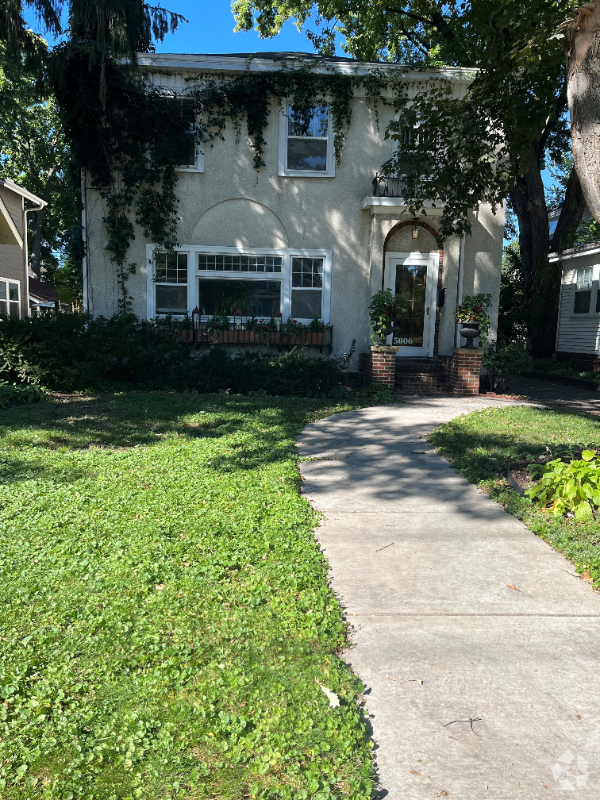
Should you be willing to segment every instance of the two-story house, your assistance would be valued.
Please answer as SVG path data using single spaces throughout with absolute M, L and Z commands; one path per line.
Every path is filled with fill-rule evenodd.
M 492 293 L 491 335 L 496 327 L 505 216 L 482 204 L 472 210 L 472 235 L 439 241 L 436 225 L 441 209 L 429 203 L 426 217 L 412 218 L 401 195 L 401 180 L 374 181 L 383 163 L 392 156 L 392 141 L 383 136 L 394 115 L 393 105 L 382 105 L 376 112 L 365 93 L 357 88 L 351 101 L 352 116 L 339 164 L 334 156 L 332 118 L 327 102 L 315 107 L 309 124 L 297 125 L 292 105 L 273 103 L 265 132 L 264 167 L 255 171 L 244 128 L 241 137 L 229 126 L 218 139 L 194 152 L 178 172 L 179 246 L 174 254 L 163 253 L 137 229 L 127 258 L 138 267 L 127 283 L 134 311 L 141 319 L 200 310 L 204 319 L 215 313 L 225 292 L 236 298 L 243 316 L 270 317 L 274 312 L 306 323 L 317 317 L 333 327 L 333 353 L 347 352 L 354 339 L 360 352 L 371 344 L 367 310 L 372 296 L 386 286 L 404 296 L 406 312 L 394 335 L 399 358 L 448 355 L 459 342 L 454 316 L 455 308 L 465 294 Z M 312 60 L 308 54 L 239 54 L 228 55 L 140 54 L 138 67 L 150 84 L 182 97 L 197 76 L 225 76 L 299 68 Z M 117 311 L 117 279 L 108 254 L 102 220 L 105 211 L 101 197 L 84 181 L 86 264 L 84 278 L 84 305 L 93 315 L 109 315 Z M 442 78 L 450 82 L 455 96 L 463 96 L 471 78 L 461 69 L 414 71 L 393 64 L 367 64 L 336 57 L 315 68 L 360 75 L 375 69 L 406 82 L 409 95 Z
M 25 208 L 25 201 L 36 204 L 31 210 L 39 210 L 48 204 L 10 179 L 0 179 L 0 313 L 19 318 L 29 317 L 27 238 L 26 234 L 27 224 L 26 219 L 29 209 Z

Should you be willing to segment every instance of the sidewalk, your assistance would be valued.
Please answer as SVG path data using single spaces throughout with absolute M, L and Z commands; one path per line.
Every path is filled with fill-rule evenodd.
M 534 378 L 518 376 L 511 376 L 509 383 L 509 392 L 527 397 L 536 402 L 581 413 L 600 415 L 600 393 L 588 390 Z
M 316 459 L 301 463 L 306 498 L 327 516 L 317 535 L 331 566 L 334 589 L 340 596 L 353 629 L 353 645 L 345 656 L 364 683 L 381 785 L 380 799 L 417 800 L 445 797 L 455 800 L 532 800 L 570 796 L 578 800 L 597 800 L 600 796 L 600 596 L 575 575 L 574 567 L 462 477 L 428 447 L 423 437 L 443 420 L 502 402 L 481 398 L 408 398 L 404 403 L 346 413 L 306 426 L 298 444 L 301 456 Z

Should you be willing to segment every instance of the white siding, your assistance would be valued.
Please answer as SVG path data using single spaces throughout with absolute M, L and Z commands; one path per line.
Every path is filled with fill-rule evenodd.
M 559 319 L 556 352 L 586 353 L 591 354 L 600 352 L 600 314 L 595 312 L 600 273 L 600 257 L 596 255 L 582 254 L 563 263 L 561 300 L 559 310 Z M 573 311 L 577 281 L 577 269 L 588 267 L 594 268 L 590 307 L 592 311 L 588 314 L 574 314 Z

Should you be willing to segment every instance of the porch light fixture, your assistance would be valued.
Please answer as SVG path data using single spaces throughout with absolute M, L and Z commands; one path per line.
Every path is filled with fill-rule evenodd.
M 412 239 L 415 240 L 419 238 L 419 228 L 417 224 L 417 220 L 413 221 L 412 235 Z

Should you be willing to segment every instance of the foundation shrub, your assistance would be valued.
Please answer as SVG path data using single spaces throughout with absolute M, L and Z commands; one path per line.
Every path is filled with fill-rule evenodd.
M 174 338 L 168 340 L 152 326 L 141 322 L 133 315 L 123 314 L 108 318 L 92 318 L 82 313 L 23 319 L 3 319 L 0 324 L 0 380 L 21 385 L 40 386 L 59 391 L 109 390 L 122 388 L 169 389 L 180 391 L 221 392 L 293 396 L 333 396 L 341 390 L 346 363 L 343 359 L 324 356 L 312 356 L 299 349 L 281 354 L 270 351 L 243 351 L 239 354 L 216 346 L 210 349 L 196 349 Z

